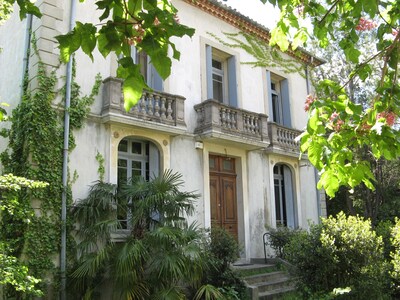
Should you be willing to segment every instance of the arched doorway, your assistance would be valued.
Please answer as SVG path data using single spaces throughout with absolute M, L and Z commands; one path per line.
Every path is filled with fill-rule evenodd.
M 298 227 L 297 212 L 297 208 L 295 202 L 295 197 L 294 188 L 291 169 L 287 165 L 283 164 L 276 164 L 273 169 L 274 177 L 274 186 L 275 202 L 275 206 L 276 226 L 286 226 L 292 228 Z

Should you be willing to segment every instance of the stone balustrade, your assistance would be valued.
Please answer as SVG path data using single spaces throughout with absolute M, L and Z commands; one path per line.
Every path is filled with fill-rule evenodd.
M 124 107 L 124 101 L 122 91 L 122 80 L 113 77 L 109 77 L 103 81 L 103 100 L 102 115 L 112 114 L 129 116 L 135 119 L 160 123 L 173 126 L 186 126 L 184 119 L 184 104 L 185 98 L 180 96 L 156 91 L 144 91 L 142 96 L 138 103 L 127 112 Z
M 268 124 L 270 140 L 271 146 L 274 148 L 278 148 L 282 150 L 290 151 L 295 152 L 299 152 L 300 147 L 299 143 L 294 139 L 301 134 L 301 131 L 294 129 L 285 127 L 276 123 L 270 122 Z
M 194 108 L 197 114 L 197 125 L 195 131 L 198 134 L 203 134 L 209 132 L 218 132 L 231 134 L 239 137 L 248 138 L 260 141 L 268 141 L 267 115 L 247 111 L 242 109 L 231 107 L 212 99 L 210 99 L 194 106 Z

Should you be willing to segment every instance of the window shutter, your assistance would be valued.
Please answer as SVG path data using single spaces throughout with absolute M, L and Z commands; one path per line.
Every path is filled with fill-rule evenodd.
M 230 56 L 227 61 L 228 77 L 228 87 L 229 105 L 233 106 L 234 107 L 238 107 L 238 98 L 237 87 L 236 66 L 236 57 L 234 56 Z
M 206 45 L 206 75 L 207 95 L 207 99 L 213 99 L 213 91 L 212 72 L 212 47 L 208 45 Z
M 283 115 L 283 125 L 290 128 L 292 127 L 291 122 L 290 102 L 289 93 L 289 86 L 288 81 L 289 80 L 285 79 L 280 82 L 281 88 L 282 105 Z
M 150 178 L 159 176 L 160 171 L 159 152 L 157 148 L 153 143 L 149 143 L 149 170 Z
M 163 91 L 163 80 L 155 68 L 151 63 L 149 63 L 148 72 L 148 77 L 149 77 L 147 81 L 148 85 L 153 89 L 157 91 Z
M 285 166 L 283 166 L 284 185 L 285 193 L 286 219 L 287 217 L 287 227 L 292 228 L 293 228 L 297 227 L 297 223 L 295 209 L 293 190 L 292 173 L 289 167 Z
M 271 74 L 269 70 L 267 70 L 266 73 L 267 92 L 268 98 L 268 106 L 269 114 L 268 118 L 271 123 L 273 120 L 273 112 L 272 97 L 271 80 Z

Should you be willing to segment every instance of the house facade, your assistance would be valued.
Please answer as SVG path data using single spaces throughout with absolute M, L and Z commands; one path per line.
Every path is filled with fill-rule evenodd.
M 85 92 L 89 93 L 95 77 L 99 72 L 103 79 L 101 91 L 97 97 L 84 127 L 75 133 L 76 147 L 69 156 L 69 170 L 79 175 L 72 185 L 73 198 L 77 201 L 87 195 L 89 185 L 99 178 L 96 156 L 99 152 L 104 158 L 105 180 L 114 183 L 122 182 L 133 176 L 139 175 L 150 178 L 168 168 L 183 175 L 185 190 L 198 192 L 201 196 L 196 204 L 196 212 L 189 220 L 207 228 L 219 225 L 235 236 L 243 248 L 241 256 L 244 261 L 264 256 L 263 234 L 268 226 L 308 227 L 308 221 L 318 222 L 319 217 L 325 215 L 325 203 L 320 191 L 316 190 L 317 174 L 304 155 L 299 159 L 299 144 L 295 139 L 306 125 L 307 115 L 303 109 L 305 99 L 311 88 L 306 75 L 307 67 L 322 63 L 304 51 L 297 57 L 293 52 L 285 55 L 304 67 L 304 73 L 285 73 L 279 68 L 254 67 L 242 62 L 255 61 L 244 49 L 228 47 L 215 38 L 226 39 L 224 32 L 237 33 L 242 30 L 265 41 L 269 38 L 268 30 L 216 0 L 174 0 L 180 22 L 197 30 L 192 38 L 186 37 L 174 41 L 181 54 L 180 60 L 172 63 L 171 76 L 163 81 L 155 71 L 146 55 L 132 49 L 132 57 L 141 67 L 142 73 L 153 91 L 145 91 L 139 103 L 128 112 L 124 111 L 120 79 L 116 78 L 117 56 L 111 56 L 105 59 L 97 52 L 94 56 L 94 63 L 81 52 L 76 53 L 76 80 Z M 0 27 L 0 44 L 4 49 L 0 56 L 0 64 L 11 72 L 2 77 L 3 83 L 0 87 L 1 101 L 10 103 L 12 110 L 20 99 L 23 74 L 28 69 L 31 87 L 35 86 L 38 58 L 25 52 L 29 47 L 29 29 L 35 32 L 40 57 L 49 70 L 56 69 L 60 77 L 65 76 L 65 66 L 60 66 L 57 45 L 53 37 L 68 31 L 70 16 L 70 0 L 43 0 L 39 3 L 44 18 L 19 21 L 17 15 Z M 75 19 L 84 22 L 96 22 L 97 17 L 93 0 L 78 5 Z M 123 227 L 126 216 L 118 216 Z

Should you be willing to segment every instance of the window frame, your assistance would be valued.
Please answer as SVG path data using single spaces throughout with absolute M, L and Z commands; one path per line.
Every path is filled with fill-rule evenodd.
M 218 101 L 221 103 L 234 107 L 238 107 L 239 84 L 237 80 L 239 77 L 237 73 L 238 69 L 237 63 L 238 59 L 238 54 L 234 54 L 230 52 L 225 51 L 206 42 L 204 43 L 205 53 L 205 57 L 206 91 L 207 99 L 213 99 Z M 222 100 L 214 96 L 213 74 L 220 76 L 222 75 Z M 222 66 L 221 67 L 220 72 L 215 68 L 212 65 L 213 60 L 220 62 Z

